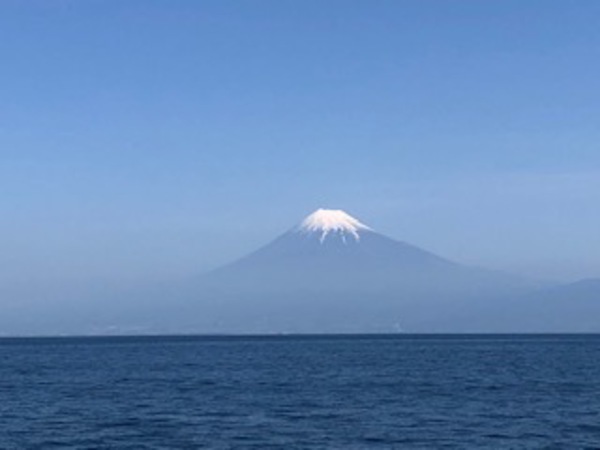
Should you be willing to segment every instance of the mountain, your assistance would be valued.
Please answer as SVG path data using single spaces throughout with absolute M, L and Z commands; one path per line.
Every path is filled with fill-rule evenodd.
M 284 333 L 479 332 L 600 332 L 600 279 L 591 279 L 558 286 L 543 286 L 512 275 L 464 265 L 383 235 L 343 211 L 320 209 L 263 247 L 236 261 L 187 282 L 158 284 L 144 287 L 73 286 L 69 291 L 59 291 L 45 287 L 31 287 L 25 292 L 2 288 L 0 295 L 10 306 L 0 317 L 0 335 L 224 333 L 231 334 Z
M 600 332 L 600 279 L 586 279 L 572 283 L 541 289 L 515 299 L 506 299 L 504 303 L 504 311 L 498 311 L 497 321 L 504 324 L 503 329 L 547 333 L 581 333 Z
M 188 319 L 189 327 L 204 331 L 230 333 L 317 332 L 456 331 L 479 330 L 479 323 L 485 323 L 486 305 L 505 297 L 519 295 L 534 288 L 533 284 L 512 275 L 462 265 L 414 246 L 382 235 L 342 210 L 318 209 L 299 224 L 270 243 L 241 259 L 207 274 L 198 281 L 191 297 L 176 308 Z

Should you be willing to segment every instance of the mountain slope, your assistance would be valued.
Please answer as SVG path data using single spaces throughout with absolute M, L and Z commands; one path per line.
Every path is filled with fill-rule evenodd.
M 514 328 L 534 332 L 600 332 L 600 279 L 587 279 L 576 282 L 543 289 L 537 291 L 513 300 L 508 300 L 504 303 L 507 305 L 506 311 L 499 317 L 507 317 L 507 311 L 510 311 L 510 317 L 506 322 L 506 329 Z

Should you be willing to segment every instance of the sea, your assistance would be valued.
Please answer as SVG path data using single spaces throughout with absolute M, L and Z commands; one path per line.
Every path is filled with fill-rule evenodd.
M 0 449 L 471 449 L 600 449 L 600 335 L 396 335 L 312 336 L 182 336 L 58 338 L 0 338 Z

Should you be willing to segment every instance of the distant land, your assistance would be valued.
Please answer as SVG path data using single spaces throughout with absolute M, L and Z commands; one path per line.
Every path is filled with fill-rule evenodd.
M 0 318 L 0 330 L 4 335 L 23 334 L 158 334 L 168 333 L 237 334 L 310 333 L 408 333 L 600 332 L 600 279 L 585 280 L 567 285 L 545 284 L 515 275 L 460 264 L 412 245 L 382 235 L 342 210 L 319 209 L 307 217 L 298 225 L 258 250 L 230 264 L 185 282 L 176 282 L 122 292 L 110 291 L 81 292 L 78 297 L 56 306 L 50 300 L 43 308 L 22 306 Z

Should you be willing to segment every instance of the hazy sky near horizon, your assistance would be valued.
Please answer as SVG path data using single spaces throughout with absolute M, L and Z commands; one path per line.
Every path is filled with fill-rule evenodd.
M 318 207 L 342 208 L 382 233 L 462 262 L 566 281 L 600 275 L 600 26 L 600 1 L 440 1 L 263 0 L 259 1 L 105 0 L 4 0 L 0 6 L 0 283 L 51 282 L 143 281 L 191 275 L 236 258 L 271 240 Z

